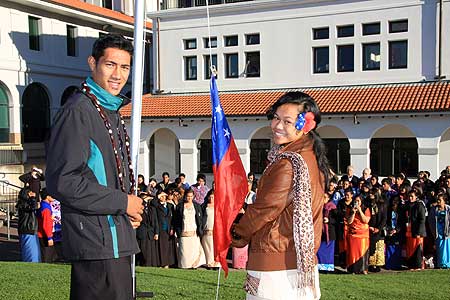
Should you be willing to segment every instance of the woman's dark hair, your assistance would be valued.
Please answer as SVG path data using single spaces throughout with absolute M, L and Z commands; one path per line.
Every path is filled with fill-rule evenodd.
M 129 53 L 132 58 L 133 52 L 133 47 L 132 43 L 121 35 L 117 34 L 108 34 L 98 38 L 94 43 L 92 50 L 92 54 L 91 54 L 94 58 L 96 62 L 104 55 L 104 51 L 108 48 L 114 48 L 118 49 L 123 50 Z
M 202 173 L 199 173 L 196 178 L 196 182 L 197 181 L 201 179 L 206 182 L 206 175 Z
M 269 120 L 272 120 L 277 109 L 281 106 L 288 103 L 297 104 L 303 107 L 303 112 L 313 112 L 314 118 L 316 125 L 310 132 L 310 137 L 314 143 L 313 147 L 319 169 L 324 177 L 324 182 L 325 190 L 328 190 L 328 186 L 329 180 L 332 176 L 331 175 L 329 164 L 326 155 L 327 150 L 325 145 L 323 141 L 320 137 L 316 130 L 321 121 L 321 114 L 318 106 L 315 100 L 310 96 L 302 92 L 288 92 L 279 98 L 270 108 L 267 112 L 267 116 Z

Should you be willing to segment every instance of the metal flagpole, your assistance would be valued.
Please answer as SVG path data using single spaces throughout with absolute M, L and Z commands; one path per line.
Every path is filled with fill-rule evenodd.
M 144 44 L 145 8 L 145 0 L 135 0 L 134 23 L 134 50 L 132 76 L 132 104 L 131 127 L 131 157 L 135 178 L 135 182 L 137 182 L 137 165 L 140 143 L 141 121 L 142 99 L 143 74 L 144 62 Z M 131 263 L 132 275 L 132 279 L 133 299 L 140 297 L 153 297 L 153 293 L 151 292 L 136 293 L 136 280 L 135 255 L 133 255 Z M 137 187 L 135 187 L 135 192 L 137 195 Z

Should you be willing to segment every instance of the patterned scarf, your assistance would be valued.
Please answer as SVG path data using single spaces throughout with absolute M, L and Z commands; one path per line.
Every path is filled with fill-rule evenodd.
M 306 286 L 311 289 L 316 297 L 317 292 L 315 289 L 315 264 L 314 241 L 314 230 L 312 212 L 312 206 L 311 202 L 312 197 L 309 172 L 308 167 L 301 155 L 297 153 L 288 151 L 284 152 L 279 145 L 275 145 L 268 154 L 269 165 L 266 167 L 268 168 L 273 164 L 284 158 L 291 160 L 293 168 L 293 203 L 294 207 L 293 216 L 293 232 L 297 261 L 298 287 L 301 291 L 305 291 Z

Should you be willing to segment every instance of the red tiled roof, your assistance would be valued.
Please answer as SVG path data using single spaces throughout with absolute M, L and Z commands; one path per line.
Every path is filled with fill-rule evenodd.
M 406 83 L 337 87 L 328 87 L 281 90 L 248 91 L 234 92 L 220 92 L 221 103 L 226 114 L 232 116 L 264 115 L 268 108 L 281 96 L 289 91 L 302 91 L 313 97 L 317 102 L 322 113 L 327 114 L 379 113 L 422 112 L 450 111 L 450 81 Z M 147 118 L 178 117 L 202 117 L 211 115 L 210 101 L 209 94 L 205 93 L 185 94 L 144 95 L 142 106 L 142 117 Z M 122 109 L 123 115 L 129 117 L 131 112 L 131 104 Z
M 81 11 L 94 14 L 100 16 L 113 19 L 117 21 L 124 22 L 133 25 L 134 23 L 134 18 L 130 16 L 126 15 L 122 13 L 98 6 L 84 2 L 80 0 L 45 0 L 48 2 L 58 4 Z M 146 22 L 146 29 L 152 29 L 152 22 Z

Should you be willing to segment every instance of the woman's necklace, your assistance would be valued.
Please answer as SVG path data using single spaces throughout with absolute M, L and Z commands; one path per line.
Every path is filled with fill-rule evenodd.
M 82 84 L 82 91 L 91 101 L 96 108 L 100 116 L 101 117 L 108 132 L 115 157 L 116 164 L 121 190 L 126 193 L 123 177 L 121 162 L 116 145 L 113 134 L 112 127 L 106 116 L 104 109 L 100 106 L 99 101 L 95 95 L 91 91 L 88 85 L 84 81 Z M 129 137 L 126 128 L 125 123 L 120 114 L 119 113 L 120 122 L 121 122 L 125 138 L 125 145 L 128 161 L 128 166 L 130 185 L 130 189 L 129 194 L 134 194 L 135 186 L 135 182 L 133 168 L 131 163 L 130 146 Z M 118 130 L 118 136 L 120 144 L 123 145 L 122 137 Z

